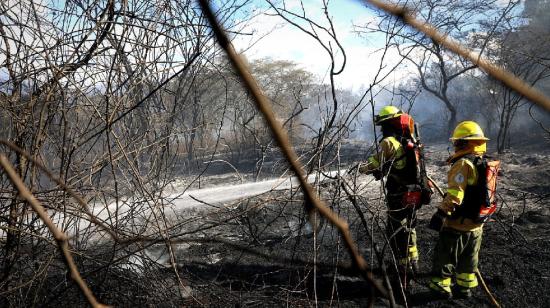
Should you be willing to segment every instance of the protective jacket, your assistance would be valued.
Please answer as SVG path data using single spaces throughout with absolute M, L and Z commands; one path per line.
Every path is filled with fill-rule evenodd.
M 463 217 L 459 215 L 452 215 L 461 207 L 468 206 L 469 201 L 468 193 L 476 189 L 479 177 L 477 169 L 471 159 L 472 156 L 482 157 L 482 152 L 477 152 L 461 151 L 449 158 L 448 162 L 452 164 L 451 168 L 448 174 L 448 184 L 447 193 L 438 208 L 451 216 L 445 220 L 443 227 L 451 228 L 460 231 L 474 231 L 482 228 L 483 224 L 476 222 L 469 218 Z
M 432 268 L 433 274 L 429 287 L 432 290 L 446 296 L 450 296 L 454 292 L 451 288 L 451 276 L 456 275 L 457 292 L 466 297 L 471 296 L 471 289 L 477 287 L 478 283 L 476 276 L 483 231 L 483 223 L 496 208 L 494 193 L 496 189 L 496 176 L 498 172 L 498 164 L 494 164 L 483 157 L 488 139 L 484 135 L 480 126 L 472 121 L 465 121 L 458 124 L 453 133 L 451 140 L 455 148 L 455 153 L 447 161 L 451 166 L 448 176 L 448 191 L 429 224 L 440 221 L 442 211 L 447 218 L 444 220 L 434 252 L 433 264 Z
M 386 187 L 390 193 L 397 193 L 406 191 L 406 185 L 415 184 L 417 180 L 416 177 L 416 170 L 409 170 L 416 167 L 412 164 L 407 164 L 407 158 L 402 143 L 394 136 L 387 136 L 381 140 L 379 154 L 368 157 L 367 164 L 360 166 L 359 171 L 367 174 L 374 173 L 381 170 L 382 173 L 387 175 Z
M 399 266 L 406 269 L 408 265 L 417 264 L 419 257 L 415 227 L 416 221 L 413 214 L 414 208 L 405 206 L 403 200 L 407 190 L 407 185 L 416 183 L 416 170 L 409 170 L 417 167 L 412 163 L 407 163 L 407 155 L 402 143 L 394 136 L 387 136 L 381 140 L 378 154 L 369 157 L 366 164 L 359 167 L 359 171 L 368 174 L 373 174 L 378 178 L 382 175 L 386 175 L 387 203 L 389 210 L 387 220 L 387 235 L 390 240 L 390 247 L 397 257 Z

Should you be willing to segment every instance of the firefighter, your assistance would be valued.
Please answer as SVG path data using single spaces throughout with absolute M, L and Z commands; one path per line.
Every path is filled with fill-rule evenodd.
M 483 221 L 478 214 L 486 188 L 484 175 L 476 162 L 482 162 L 486 151 L 486 144 L 488 140 L 479 125 L 472 121 L 463 121 L 455 129 L 451 139 L 454 149 L 454 153 L 447 161 L 451 166 L 448 176 L 448 189 L 436 212 L 431 219 L 429 227 L 439 232 L 439 237 L 435 248 L 432 271 L 433 275 L 429 286 L 431 290 L 445 298 L 452 298 L 451 281 L 452 277 L 456 275 L 455 297 L 471 297 L 472 291 L 478 284 L 475 273 L 478 266 L 478 256 L 481 244 L 483 229 Z
M 405 155 L 406 148 L 403 144 L 403 140 L 410 140 L 412 127 L 403 130 L 401 117 L 405 117 L 412 122 L 412 118 L 394 106 L 386 106 L 381 109 L 375 119 L 375 125 L 381 126 L 383 137 L 379 144 L 379 150 L 377 154 L 369 157 L 366 164 L 361 164 L 359 168 L 360 173 L 373 174 L 378 181 L 385 176 L 386 200 L 388 210 L 386 230 L 392 251 L 397 259 L 399 274 L 403 277 L 408 271 L 417 272 L 419 256 L 417 246 L 417 241 L 415 228 L 416 222 L 416 207 L 419 200 L 408 201 L 404 200 L 404 195 L 411 185 L 416 185 L 416 165 L 408 159 L 409 155 Z M 406 288 L 406 280 L 400 280 Z

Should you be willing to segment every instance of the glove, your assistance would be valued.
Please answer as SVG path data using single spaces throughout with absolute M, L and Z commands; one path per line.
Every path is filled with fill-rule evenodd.
M 429 223 L 429 226 L 427 226 L 431 229 L 439 232 L 441 229 L 442 228 L 444 219 L 448 217 L 448 215 L 443 211 L 439 209 L 438 210 L 432 217 Z
M 364 163 L 361 163 L 357 165 L 359 173 L 367 174 L 369 170 L 368 165 Z

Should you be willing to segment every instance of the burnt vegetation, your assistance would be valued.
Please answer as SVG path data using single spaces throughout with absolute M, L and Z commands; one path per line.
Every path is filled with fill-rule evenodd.
M 216 18 L 232 41 L 251 36 L 249 25 L 263 13 L 278 17 L 285 25 L 311 38 L 324 53 L 327 72 L 323 79 L 294 61 L 268 58 L 250 59 L 246 63 L 273 111 L 267 113 L 257 108 L 255 96 L 219 45 L 205 12 L 196 1 L 4 1 L 0 2 L 0 246 L 0 307 L 109 305 L 114 306 L 413 306 L 492 306 L 481 288 L 468 300 L 432 301 L 425 297 L 436 234 L 425 228 L 440 196 L 417 212 L 421 271 L 414 276 L 405 302 L 404 291 L 388 283 L 397 266 L 386 235 L 385 191 L 380 182 L 357 172 L 356 164 L 375 152 L 378 133 L 371 119 L 380 106 L 392 104 L 411 114 L 419 125 L 426 151 L 428 172 L 439 185 L 446 183 L 447 137 L 456 123 L 467 119 L 479 122 L 490 139 L 490 154 L 503 162 L 499 186 L 499 210 L 485 228 L 480 268 L 487 285 L 503 307 L 547 307 L 550 303 L 550 209 L 549 158 L 550 116 L 543 105 L 534 104 L 471 61 L 450 51 L 445 45 L 404 22 L 402 17 L 379 10 L 368 24 L 354 24 L 354 34 L 363 40 L 382 42 L 372 59 L 377 71 L 359 91 L 337 83 L 346 66 L 347 54 L 331 12 L 337 3 L 319 0 L 320 15 L 305 5 L 292 6 L 282 1 L 210 1 Z M 508 71 L 542 93 L 550 96 L 550 2 L 545 0 L 519 1 L 415 1 L 402 1 L 418 18 Z M 300 173 L 290 161 L 265 116 L 278 120 L 298 158 Z M 312 199 L 292 177 L 303 172 L 316 197 Z M 347 239 L 341 227 L 348 227 L 353 246 Z M 398 61 L 390 61 L 391 54 L 398 55 Z

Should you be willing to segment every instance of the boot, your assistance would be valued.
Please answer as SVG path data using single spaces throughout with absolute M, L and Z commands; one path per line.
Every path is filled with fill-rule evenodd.
M 458 286 L 458 287 L 454 289 L 453 295 L 458 298 L 471 298 L 472 296 L 472 292 L 470 288 L 466 288 Z
M 439 299 L 448 299 L 452 298 L 452 294 L 450 284 L 451 286 L 451 280 L 450 278 L 446 278 L 432 277 L 432 279 L 429 285 L 429 287 L 433 297 Z

